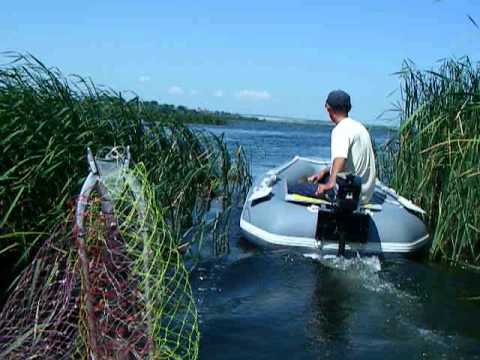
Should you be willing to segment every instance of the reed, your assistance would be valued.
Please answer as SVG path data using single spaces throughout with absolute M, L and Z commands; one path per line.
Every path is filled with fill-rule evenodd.
M 75 216 L 71 213 L 43 244 L 32 261 L 21 274 L 14 290 L 0 313 L 0 358 L 12 359 L 38 358 L 47 359 L 194 359 L 198 358 L 199 342 L 198 316 L 189 281 L 189 274 L 177 246 L 177 242 L 165 221 L 163 209 L 158 206 L 154 189 L 149 182 L 145 167 L 141 163 L 132 168 L 123 168 L 115 174 L 102 178 L 102 186 L 90 185 L 88 194 L 84 192 L 80 202 L 80 209 Z M 117 166 L 124 163 L 122 159 L 110 165 Z
M 0 197 L 0 261 L 13 260 L 18 264 L 25 264 L 55 226 L 64 219 L 66 210 L 79 189 L 88 171 L 85 156 L 87 146 L 98 152 L 104 146 L 129 145 L 134 160 L 143 163 L 148 172 L 148 180 L 155 189 L 157 205 L 162 208 L 165 219 L 177 242 L 181 242 L 183 235 L 195 226 L 204 224 L 204 216 L 213 197 L 221 197 L 225 202 L 225 211 L 232 204 L 233 192 L 246 187 L 250 180 L 244 155 L 240 149 L 235 155 L 228 151 L 224 142 L 210 134 L 195 133 L 187 127 L 135 97 L 127 99 L 121 93 L 95 85 L 91 80 L 76 76 L 65 77 L 58 69 L 48 67 L 33 56 L 10 53 L 11 62 L 0 67 Z
M 398 138 L 391 141 L 386 148 L 387 152 L 382 155 L 385 164 L 389 162 L 396 164 L 383 172 L 391 177 L 391 185 L 401 193 L 411 198 L 427 211 L 426 220 L 433 236 L 431 258 L 476 267 L 480 266 L 480 209 L 479 205 L 480 191 L 480 67 L 476 64 L 472 64 L 468 58 L 457 60 L 447 60 L 435 71 L 420 71 L 411 62 L 406 62 L 400 74 L 402 81 L 401 123 Z

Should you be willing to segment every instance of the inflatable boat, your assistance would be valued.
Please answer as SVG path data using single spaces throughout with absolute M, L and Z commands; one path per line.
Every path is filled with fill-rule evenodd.
M 405 198 L 399 195 L 392 189 L 377 180 L 374 193 L 368 205 L 359 203 L 353 211 L 342 211 L 335 204 L 323 199 L 307 198 L 297 194 L 290 194 L 288 190 L 290 185 L 303 181 L 329 165 L 323 159 L 296 157 L 287 163 L 266 173 L 255 181 L 248 194 L 241 214 L 240 225 L 243 235 L 251 242 L 262 247 L 292 247 L 318 251 L 323 254 L 335 253 L 368 255 L 377 254 L 416 255 L 425 253 L 430 243 L 427 228 L 420 218 L 424 211 Z

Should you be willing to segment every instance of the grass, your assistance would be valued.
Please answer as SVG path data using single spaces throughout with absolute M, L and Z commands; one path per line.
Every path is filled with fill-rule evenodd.
M 67 209 L 72 207 L 74 198 L 87 174 L 86 149 L 90 146 L 96 153 L 105 146 L 130 145 L 133 161 L 142 162 L 148 171 L 147 177 L 155 190 L 156 200 L 176 241 L 183 242 L 183 235 L 193 228 L 206 230 L 204 218 L 212 198 L 217 197 L 223 199 L 223 214 L 228 216 L 228 207 L 233 205 L 233 192 L 245 190 L 250 181 L 242 149 L 232 155 L 222 140 L 211 135 L 192 132 L 189 128 L 145 103 L 136 97 L 127 100 L 121 93 L 96 86 L 91 80 L 76 76 L 65 77 L 58 69 L 48 67 L 31 55 L 9 54 L 11 61 L 0 68 L 0 179 L 0 262 L 25 265 L 55 226 L 64 219 Z
M 0 314 L 0 357 L 11 359 L 38 358 L 56 359 L 60 358 L 131 359 L 197 359 L 199 349 L 199 334 L 196 304 L 189 282 L 189 275 L 177 246 L 177 242 L 165 221 L 164 210 L 158 206 L 155 190 L 149 182 L 146 168 L 141 163 L 129 169 L 124 169 L 115 176 L 101 178 L 102 186 L 87 185 L 93 192 L 83 194 L 78 218 L 70 215 L 41 247 L 34 259 L 21 275 L 16 287 Z
M 401 123 L 398 138 L 391 141 L 386 147 L 387 151 L 382 155 L 383 165 L 390 163 L 395 166 L 380 166 L 383 170 L 383 176 L 390 179 L 390 184 L 401 193 L 411 198 L 427 211 L 426 221 L 433 235 L 431 254 L 433 259 L 476 267 L 480 266 L 480 209 L 479 205 L 480 191 L 480 67 L 465 58 L 458 60 L 447 60 L 435 71 L 419 71 L 412 63 L 406 62 L 400 74 L 402 81 Z

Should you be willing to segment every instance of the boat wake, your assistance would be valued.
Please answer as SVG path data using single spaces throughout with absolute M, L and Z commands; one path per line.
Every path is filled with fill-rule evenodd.
M 381 264 L 380 259 L 376 256 L 366 257 L 362 257 L 357 254 L 357 256 L 352 258 L 348 258 L 340 257 L 333 255 L 324 255 L 316 253 L 307 253 L 302 256 L 312 259 L 319 262 L 323 265 L 333 269 L 351 272 L 355 272 L 362 273 L 360 272 L 375 273 L 381 271 Z
M 395 284 L 385 279 L 382 275 L 382 265 L 378 256 L 360 256 L 358 253 L 356 257 L 349 258 L 339 257 L 332 255 L 324 255 L 316 253 L 305 253 L 303 256 L 311 259 L 330 269 L 342 272 L 344 277 L 349 279 L 351 285 L 355 284 L 369 291 L 378 293 L 389 294 L 394 296 L 399 299 L 403 299 L 409 301 L 415 300 L 415 296 L 398 288 Z

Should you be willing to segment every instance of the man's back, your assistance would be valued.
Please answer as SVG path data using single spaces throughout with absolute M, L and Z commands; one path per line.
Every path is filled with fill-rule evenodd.
M 362 178 L 362 202 L 367 203 L 370 199 L 374 190 L 376 175 L 375 160 L 372 146 L 370 136 L 366 128 L 360 123 L 348 117 L 346 117 L 338 123 L 332 131 L 331 138 L 331 150 L 332 164 L 335 158 L 346 158 L 345 172 L 350 172 Z

